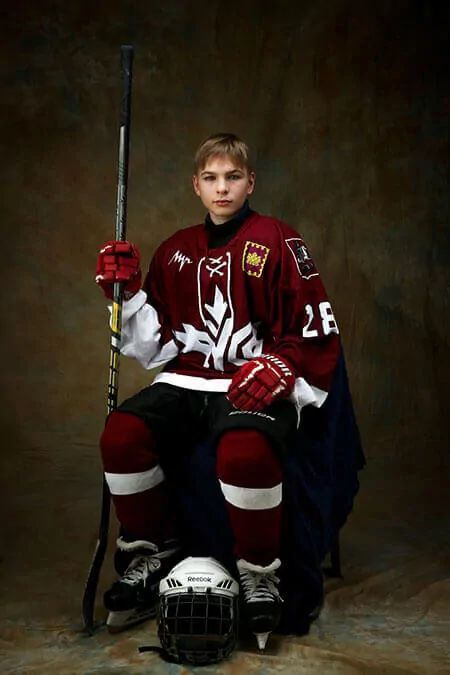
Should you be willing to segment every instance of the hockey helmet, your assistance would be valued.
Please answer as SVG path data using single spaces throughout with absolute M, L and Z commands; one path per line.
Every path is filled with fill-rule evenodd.
M 176 565 L 159 583 L 158 632 L 162 647 L 169 657 L 176 662 L 194 665 L 202 665 L 219 661 L 228 657 L 235 648 L 238 628 L 238 603 L 239 585 L 218 561 L 211 557 L 188 557 Z

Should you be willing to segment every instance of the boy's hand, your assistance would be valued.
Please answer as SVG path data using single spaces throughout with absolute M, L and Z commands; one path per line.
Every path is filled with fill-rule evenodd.
M 232 379 L 227 396 L 228 400 L 238 409 L 248 411 L 262 411 L 276 400 L 284 398 L 290 394 L 295 385 L 295 376 L 291 369 L 285 361 L 277 356 L 270 354 L 254 358 L 240 367 Z
M 108 299 L 113 299 L 113 290 L 115 282 L 124 283 L 124 299 L 128 300 L 136 294 L 141 288 L 141 282 L 140 255 L 138 250 L 134 245 L 127 241 L 111 241 L 106 243 L 100 251 L 98 256 L 95 277 L 95 281 L 102 289 Z

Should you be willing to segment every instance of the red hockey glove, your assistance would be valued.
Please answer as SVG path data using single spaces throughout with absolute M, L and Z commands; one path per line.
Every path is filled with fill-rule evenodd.
M 270 354 L 255 358 L 241 366 L 232 379 L 227 396 L 228 400 L 238 409 L 248 411 L 261 411 L 278 399 L 284 398 L 290 394 L 295 385 L 295 376 L 291 369 L 284 360 L 277 356 Z
M 98 256 L 95 277 L 95 281 L 102 289 L 105 295 L 108 299 L 112 299 L 114 283 L 119 282 L 124 283 L 124 299 L 128 300 L 132 297 L 140 290 L 141 285 L 140 255 L 137 248 L 129 242 L 125 241 L 111 241 L 106 243 L 100 251 Z

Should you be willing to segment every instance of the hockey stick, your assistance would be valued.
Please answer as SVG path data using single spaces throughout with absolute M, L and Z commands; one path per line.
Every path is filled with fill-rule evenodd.
M 134 48 L 128 45 L 122 45 L 120 50 L 121 68 L 121 92 L 119 138 L 118 180 L 115 237 L 116 241 L 124 241 L 126 237 L 128 171 L 131 105 L 132 69 L 133 64 Z M 105 557 L 108 541 L 110 513 L 110 494 L 108 484 L 103 476 L 101 514 L 97 542 L 88 576 L 86 581 L 82 604 L 82 612 L 84 624 L 84 630 L 91 636 L 94 631 L 94 613 L 95 601 L 101 568 Z M 109 368 L 109 378 L 107 398 L 107 411 L 108 415 L 116 409 L 118 398 L 118 386 L 123 290 L 122 284 L 115 282 L 114 287 L 111 323 Z

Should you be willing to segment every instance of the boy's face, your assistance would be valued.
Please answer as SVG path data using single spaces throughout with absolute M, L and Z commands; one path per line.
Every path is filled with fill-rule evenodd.
M 233 158 L 227 155 L 214 156 L 208 161 L 203 169 L 193 176 L 193 184 L 195 192 L 201 199 L 203 204 L 208 210 L 214 224 L 220 225 L 231 219 L 242 207 L 247 197 L 253 192 L 255 181 L 254 173 L 248 173 L 247 169 L 238 166 Z

